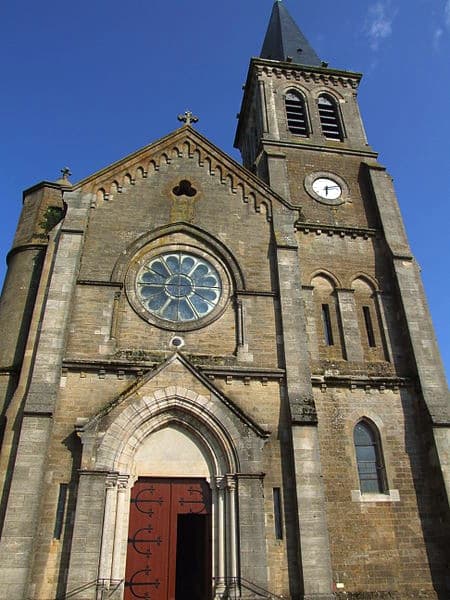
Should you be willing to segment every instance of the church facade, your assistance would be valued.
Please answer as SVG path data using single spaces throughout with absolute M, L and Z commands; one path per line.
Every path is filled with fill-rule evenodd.
M 241 167 L 194 129 L 190 112 L 180 129 L 73 185 L 65 175 L 57 182 L 43 182 L 26 191 L 0 303 L 0 391 L 2 403 L 0 597 L 8 600 L 93 599 L 207 600 L 211 598 L 374 599 L 443 599 L 449 597 L 450 401 L 418 268 L 408 244 L 390 177 L 367 142 L 356 99 L 361 75 L 332 68 L 321 61 L 281 3 L 275 1 L 261 55 L 250 62 L 235 142 L 244 159 Z

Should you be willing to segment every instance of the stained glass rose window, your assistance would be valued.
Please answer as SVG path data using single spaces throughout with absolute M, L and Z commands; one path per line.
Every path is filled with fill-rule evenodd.
M 190 253 L 180 251 L 161 254 L 151 259 L 139 270 L 136 280 L 136 293 L 143 307 L 159 318 L 172 322 L 187 322 L 197 320 L 209 314 L 217 305 L 221 297 L 222 287 L 220 277 L 216 269 L 205 259 Z

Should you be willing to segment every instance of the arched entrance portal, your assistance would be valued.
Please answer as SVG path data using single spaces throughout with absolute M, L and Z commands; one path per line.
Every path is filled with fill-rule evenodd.
M 204 387 L 205 395 L 180 386 L 161 387 L 156 383 L 162 374 L 179 378 L 183 367 L 190 377 L 194 371 L 181 357 L 174 356 L 157 371 L 144 377 L 136 390 L 109 412 L 102 413 L 77 427 L 83 446 L 73 538 L 90 540 L 90 552 L 71 553 L 67 587 L 69 591 L 83 589 L 87 580 L 97 582 L 98 594 L 107 589 L 110 599 L 185 600 L 232 597 L 240 597 L 239 581 L 244 579 L 265 588 L 267 578 L 267 565 L 264 541 L 265 537 L 263 475 L 261 467 L 262 450 L 267 434 L 200 376 L 198 380 Z M 199 586 L 193 583 L 194 574 Z

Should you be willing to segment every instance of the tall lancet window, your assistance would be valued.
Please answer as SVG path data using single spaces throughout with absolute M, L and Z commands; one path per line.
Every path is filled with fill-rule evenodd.
M 309 132 L 305 102 L 302 96 L 296 92 L 291 90 L 285 94 L 285 106 L 288 130 L 295 135 L 308 136 Z
M 342 128 L 337 107 L 335 100 L 328 95 L 322 94 L 318 100 L 319 115 L 323 134 L 328 139 L 341 141 L 343 138 Z
M 361 493 L 385 493 L 387 488 L 385 470 L 383 461 L 379 436 L 375 426 L 364 420 L 356 424 L 354 431 L 354 441 Z

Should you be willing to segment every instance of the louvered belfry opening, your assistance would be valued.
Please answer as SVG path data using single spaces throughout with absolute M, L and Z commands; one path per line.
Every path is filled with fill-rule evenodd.
M 285 102 L 287 121 L 288 128 L 291 133 L 298 135 L 307 136 L 309 132 L 307 123 L 305 103 L 303 98 L 300 95 L 293 92 L 288 92 L 285 97 Z
M 337 107 L 334 101 L 328 95 L 322 95 L 319 97 L 318 104 L 319 114 L 321 123 L 322 131 L 326 138 L 341 141 L 342 139 L 342 132 Z

